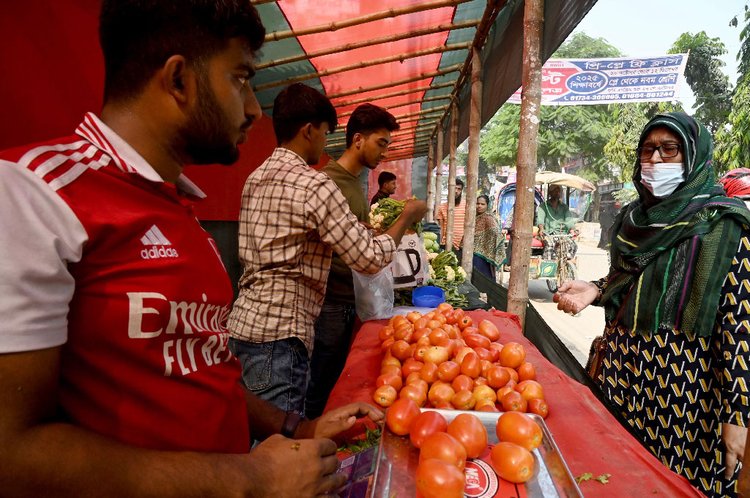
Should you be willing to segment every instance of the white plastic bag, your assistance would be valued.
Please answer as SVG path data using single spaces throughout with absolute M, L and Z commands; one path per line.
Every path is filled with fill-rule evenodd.
M 429 277 L 429 263 L 424 245 L 423 236 L 412 233 L 403 236 L 393 260 L 391 267 L 393 275 L 393 286 L 395 289 L 404 288 L 410 288 L 425 285 Z
M 356 312 L 361 321 L 375 320 L 379 319 L 390 318 L 392 314 L 394 300 L 393 279 L 390 264 L 375 274 L 368 274 L 352 271 L 355 299 L 355 304 Z

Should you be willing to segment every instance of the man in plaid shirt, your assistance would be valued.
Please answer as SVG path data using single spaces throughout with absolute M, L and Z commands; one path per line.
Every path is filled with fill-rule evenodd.
M 301 84 L 293 84 L 281 92 L 274 101 L 273 118 L 274 129 L 279 145 L 265 162 L 248 177 L 243 191 L 238 249 L 245 270 L 239 282 L 240 291 L 229 319 L 230 348 L 243 364 L 243 377 L 247 387 L 260 397 L 289 412 L 303 413 L 314 334 L 314 323 L 322 306 L 333 251 L 354 270 L 374 274 L 390 263 L 405 229 L 422 218 L 427 209 L 425 201 L 413 200 L 406 203 L 403 213 L 392 227 L 382 235 L 375 237 L 352 213 L 345 198 L 331 178 L 309 166 L 318 163 L 326 142 L 326 137 L 337 125 L 336 112 L 329 100 L 316 90 Z

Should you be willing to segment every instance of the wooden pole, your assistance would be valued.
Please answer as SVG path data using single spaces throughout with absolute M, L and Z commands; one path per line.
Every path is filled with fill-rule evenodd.
M 434 216 L 437 218 L 438 211 L 440 206 L 442 193 L 442 171 L 443 147 L 443 126 L 442 122 L 439 122 L 437 128 L 437 134 L 435 160 L 436 175 L 435 196 L 433 208 Z
M 465 206 L 465 218 L 462 257 L 462 265 L 467 275 L 467 280 L 471 281 L 473 265 L 474 242 L 477 194 L 478 188 L 479 138 L 481 127 L 482 71 L 481 60 L 478 49 L 474 48 L 472 52 L 471 77 L 471 90 L 468 153 L 466 180 L 464 195 L 466 196 Z
M 449 137 L 449 162 L 447 215 L 446 232 L 446 249 L 453 249 L 453 236 L 455 220 L 455 191 L 456 169 L 456 153 L 458 129 L 458 108 L 454 99 L 451 108 L 451 125 Z
M 534 210 L 534 180 L 537 162 L 537 139 L 540 113 L 541 91 L 541 71 L 542 65 L 540 50 L 542 41 L 544 17 L 544 0 L 527 0 L 525 4 L 524 19 L 524 38 L 522 82 L 522 97 L 519 130 L 516 194 L 513 222 L 511 270 L 508 289 L 508 311 L 519 316 L 523 330 L 525 323 L 525 314 L 528 303 L 528 282 Z
M 283 39 L 319 33 L 335 31 L 344 28 L 363 24 L 383 19 L 430 10 L 446 7 L 455 6 L 470 0 L 440 0 L 432 2 L 422 3 L 398 9 L 390 9 L 342 21 L 296 30 L 289 30 L 267 33 L 265 37 L 265 42 L 275 41 Z
M 427 222 L 434 222 L 433 210 L 428 208 L 434 204 L 434 178 L 433 173 L 435 168 L 433 163 L 434 149 L 434 143 L 430 142 L 428 149 L 427 162 L 427 197 L 426 201 L 428 209 L 425 218 Z
M 446 23 L 406 32 L 347 44 L 284 58 L 272 60 L 255 65 L 256 70 L 268 68 L 329 55 L 366 47 L 427 35 L 445 31 L 461 29 L 475 26 L 479 24 L 480 19 L 471 20 L 454 23 Z

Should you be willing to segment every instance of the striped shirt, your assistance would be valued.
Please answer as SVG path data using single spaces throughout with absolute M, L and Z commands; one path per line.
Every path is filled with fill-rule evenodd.
M 459 249 L 461 246 L 464 232 L 465 216 L 465 200 L 463 197 L 458 205 L 454 207 L 454 213 L 453 236 L 452 242 L 455 249 Z M 437 220 L 441 228 L 441 244 L 445 245 L 447 233 L 448 207 L 447 203 L 443 203 L 438 209 Z
M 229 318 L 229 327 L 232 337 L 254 343 L 260 343 L 295 337 L 303 341 L 310 355 L 313 348 L 314 323 L 321 309 L 334 250 L 353 270 L 373 274 L 391 262 L 396 250 L 394 240 L 388 235 L 373 237 L 351 212 L 344 196 L 329 176 L 308 166 L 300 156 L 286 148 L 277 148 L 267 160 L 248 177 L 243 191 L 239 233 L 239 255 L 245 269 L 239 283 L 239 294 Z

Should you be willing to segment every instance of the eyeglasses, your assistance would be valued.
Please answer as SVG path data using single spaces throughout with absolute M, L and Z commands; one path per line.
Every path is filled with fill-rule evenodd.
M 649 160 L 653 155 L 654 151 L 659 151 L 660 158 L 664 159 L 676 157 L 681 152 L 681 144 L 675 143 L 666 143 L 659 146 L 643 146 L 636 149 L 638 155 L 641 160 Z

